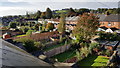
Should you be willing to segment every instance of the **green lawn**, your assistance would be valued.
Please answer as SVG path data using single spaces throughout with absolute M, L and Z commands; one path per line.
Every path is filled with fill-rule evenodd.
M 26 36 L 26 34 L 22 34 L 24 35 L 18 35 L 14 37 L 19 37 Z
M 102 56 L 98 56 L 94 61 L 94 63 L 90 66 L 106 66 L 107 62 L 108 62 L 109 58 Z
M 45 51 L 49 51 L 50 50 L 58 47 L 64 45 L 64 43 L 60 43 L 62 44 L 59 44 L 52 46 L 42 49 Z
M 58 10 L 60 11 L 56 11 L 56 13 L 60 13 L 67 12 L 67 10 Z
M 107 62 L 109 59 L 107 57 L 101 56 L 91 55 L 87 57 L 77 63 L 78 65 L 83 66 L 106 66 Z
M 52 58 L 56 59 L 54 58 L 58 59 L 59 62 L 64 62 L 64 61 L 73 57 L 77 55 L 76 54 L 75 50 L 68 50 L 68 51 L 58 54 L 50 58 Z

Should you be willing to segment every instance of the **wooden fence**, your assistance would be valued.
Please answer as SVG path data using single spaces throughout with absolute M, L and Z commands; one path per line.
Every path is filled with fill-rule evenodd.
M 68 50 L 71 46 L 70 44 L 62 46 L 61 46 L 48 51 L 45 51 L 44 53 L 47 57 L 51 57 L 58 54 L 62 53 Z

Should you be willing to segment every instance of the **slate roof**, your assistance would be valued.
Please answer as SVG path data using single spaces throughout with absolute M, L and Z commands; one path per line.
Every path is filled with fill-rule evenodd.
M 112 14 L 107 16 L 106 16 L 104 20 L 102 21 L 113 22 L 120 22 L 120 14 Z
M 99 27 L 105 30 L 108 29 L 107 27 L 103 26 L 101 27 Z
M 106 15 L 104 14 L 98 14 L 97 16 L 99 17 L 99 21 L 103 21 L 105 19 Z
M 21 49 L 16 46 L 15 46 L 12 44 L 1 39 L 0 40 L 0 41 L 2 45 L 0 45 L 0 52 L 1 56 L 0 54 L 0 60 L 2 60 L 2 64 L 0 61 L 0 65 L 1 64 L 5 66 L 51 66 L 51 65 L 33 56 L 25 51 Z

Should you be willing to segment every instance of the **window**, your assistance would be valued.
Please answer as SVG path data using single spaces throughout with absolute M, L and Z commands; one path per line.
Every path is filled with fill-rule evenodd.
M 104 25 L 104 22 L 101 22 L 101 25 Z
M 108 22 L 108 26 L 111 26 L 111 24 L 112 23 Z

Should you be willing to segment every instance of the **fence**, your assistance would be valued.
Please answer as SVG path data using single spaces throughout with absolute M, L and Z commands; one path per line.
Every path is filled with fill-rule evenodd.
M 62 53 L 68 50 L 71 46 L 70 44 L 62 46 L 61 46 L 48 51 L 45 51 L 44 53 L 47 57 L 51 57 L 58 54 Z

